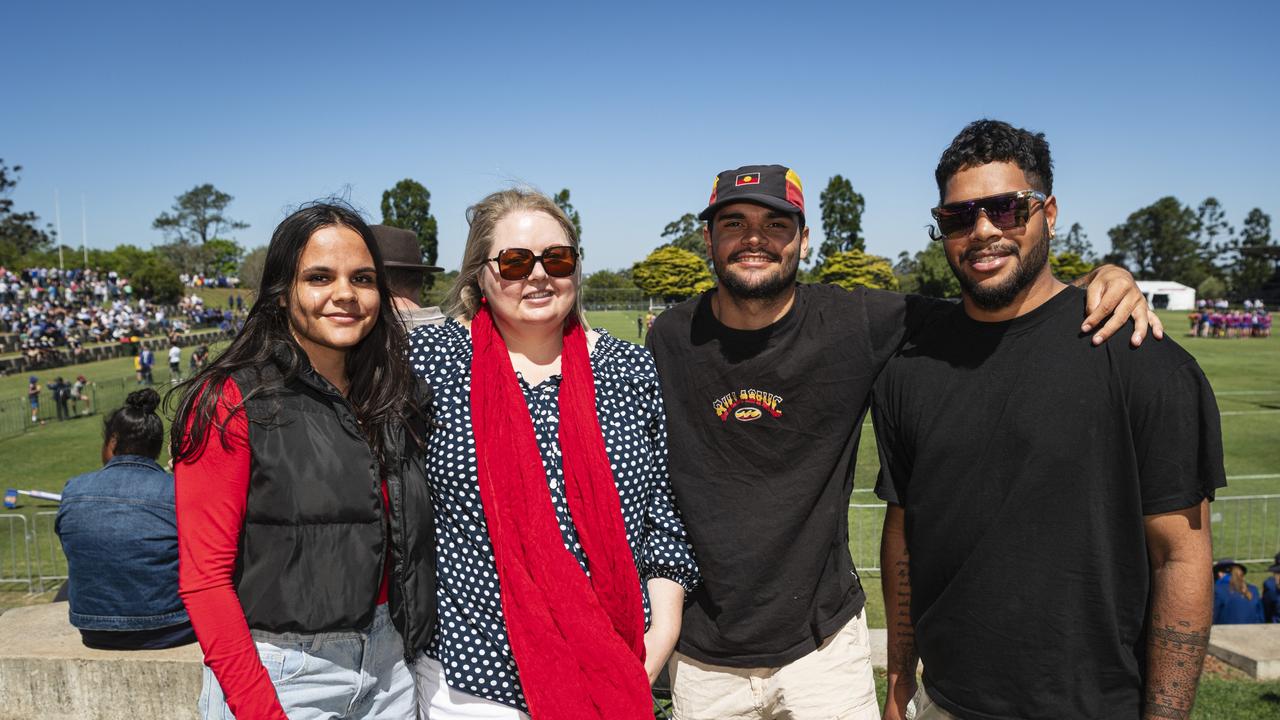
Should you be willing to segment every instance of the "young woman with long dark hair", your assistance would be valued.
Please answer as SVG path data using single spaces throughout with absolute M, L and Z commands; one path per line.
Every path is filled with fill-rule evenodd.
M 175 462 L 181 593 L 207 664 L 199 710 L 205 718 L 299 718 L 324 717 L 408 718 L 414 713 L 413 675 L 407 661 L 429 641 L 434 621 L 434 531 L 423 460 L 425 386 L 414 378 L 406 362 L 406 339 L 396 318 L 372 232 L 355 212 L 338 204 L 312 204 L 293 213 L 276 228 L 269 246 L 258 296 L 238 334 L 226 351 L 183 385 L 174 425 L 171 453 Z

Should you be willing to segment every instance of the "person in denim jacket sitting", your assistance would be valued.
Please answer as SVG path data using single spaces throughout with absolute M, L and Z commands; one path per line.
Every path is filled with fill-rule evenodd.
M 158 649 L 186 644 L 196 640 L 185 609 L 178 595 L 178 548 L 175 515 L 174 478 L 156 462 L 164 440 L 164 425 L 155 411 L 161 399 L 155 390 L 149 388 L 131 392 L 124 406 L 109 414 L 104 423 L 103 468 L 71 479 L 64 488 L 55 526 L 68 561 L 70 622 L 80 630 L 85 646 L 103 649 Z

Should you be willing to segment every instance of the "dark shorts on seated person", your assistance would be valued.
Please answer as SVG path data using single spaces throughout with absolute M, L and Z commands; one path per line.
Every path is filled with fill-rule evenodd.
M 103 650 L 151 650 L 177 647 L 195 642 L 196 638 L 189 621 L 176 625 L 144 630 L 122 631 L 80 629 L 82 641 L 86 647 Z

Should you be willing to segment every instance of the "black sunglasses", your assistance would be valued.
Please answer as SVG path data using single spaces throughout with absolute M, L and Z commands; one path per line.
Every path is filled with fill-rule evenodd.
M 531 274 L 536 263 L 540 261 L 547 275 L 558 278 L 568 277 L 574 273 L 577 267 L 578 253 L 577 248 L 567 245 L 545 247 L 541 255 L 535 255 L 531 250 L 523 248 L 510 248 L 501 250 L 497 256 L 487 260 L 497 262 L 499 275 L 506 280 L 512 281 L 525 279 Z
M 943 237 L 970 232 L 982 212 L 994 226 L 1002 230 L 1024 227 L 1033 212 L 1032 201 L 1046 202 L 1046 195 L 1036 190 L 1024 190 L 942 205 L 930 210 Z

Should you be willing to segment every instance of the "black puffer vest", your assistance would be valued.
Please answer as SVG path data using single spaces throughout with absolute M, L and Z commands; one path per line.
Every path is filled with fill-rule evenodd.
M 429 490 L 425 480 L 424 455 L 406 429 L 386 446 L 386 477 L 392 517 L 385 517 L 378 465 L 359 428 L 352 408 L 334 387 L 307 365 L 296 379 L 284 384 L 279 367 L 242 370 L 232 376 L 245 398 L 251 462 L 247 509 L 240 541 L 234 584 L 250 627 L 268 631 L 313 633 L 364 628 L 371 624 L 385 561 L 393 562 L 389 588 L 389 608 L 393 623 L 404 639 L 406 659 L 428 644 L 436 617 L 434 520 Z M 419 406 L 428 399 L 426 385 L 418 384 Z M 413 429 L 424 440 L 427 428 L 424 423 Z

